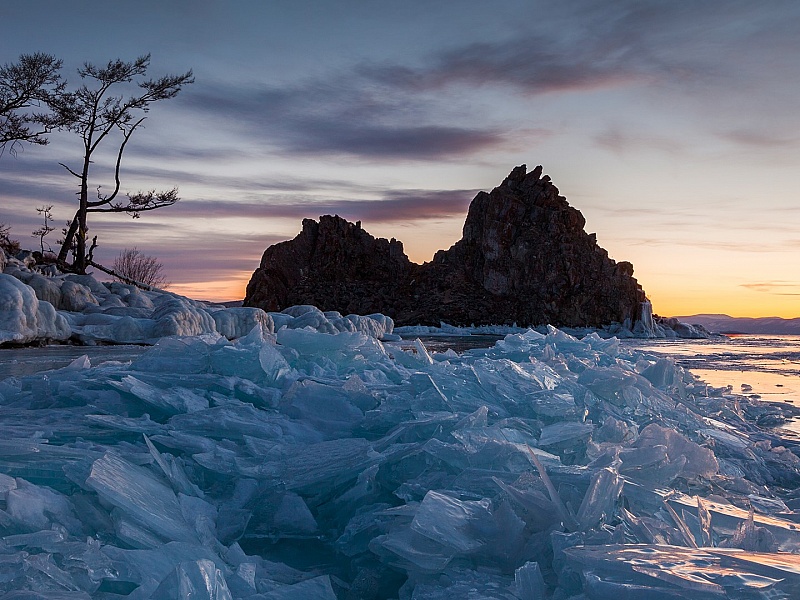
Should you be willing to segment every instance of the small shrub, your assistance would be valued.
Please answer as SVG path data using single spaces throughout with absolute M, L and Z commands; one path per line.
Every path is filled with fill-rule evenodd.
M 163 265 L 157 258 L 143 254 L 135 247 L 131 249 L 124 249 L 114 260 L 112 270 L 116 273 L 134 281 L 153 287 L 164 289 L 168 287 L 169 283 L 163 271 Z

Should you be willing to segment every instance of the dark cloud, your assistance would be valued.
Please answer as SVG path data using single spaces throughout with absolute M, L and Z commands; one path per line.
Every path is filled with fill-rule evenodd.
M 407 160 L 448 159 L 470 155 L 503 144 L 505 132 L 498 128 L 466 127 L 439 123 L 420 106 L 418 101 L 409 107 L 391 90 L 350 75 L 344 75 L 330 80 L 308 82 L 302 85 L 281 89 L 264 88 L 231 90 L 226 86 L 214 88 L 207 85 L 203 93 L 192 96 L 192 104 L 195 109 L 223 116 L 229 124 L 247 131 L 265 146 L 273 146 L 281 152 L 307 156 L 330 155 L 350 155 L 364 159 Z
M 177 166 L 159 166 L 155 164 L 145 164 L 138 166 L 123 168 L 123 189 L 130 189 L 125 185 L 127 181 L 146 181 L 159 182 L 155 185 L 168 187 L 175 185 L 180 188 L 186 184 L 210 187 L 223 193 L 227 192 L 240 198 L 244 194 L 253 195 L 277 192 L 305 193 L 323 190 L 335 190 L 339 193 L 360 194 L 377 192 L 375 186 L 366 185 L 353 181 L 319 178 L 310 175 L 306 177 L 296 175 L 276 174 L 263 175 L 249 172 L 245 175 L 236 175 L 205 171 L 201 167 L 209 163 L 205 161 L 197 161 L 198 169 L 188 169 Z M 232 171 L 236 168 L 235 161 L 232 165 Z M 132 188 L 139 189 L 141 186 Z
M 402 126 L 366 125 L 331 120 L 306 122 L 285 139 L 291 152 L 306 154 L 343 153 L 373 158 L 420 160 L 464 156 L 499 145 L 503 136 L 498 132 L 430 125 L 424 126 Z
M 756 19 L 761 12 L 745 3 L 711 2 L 690 6 L 679 3 L 625 0 L 609 4 L 594 2 L 547 3 L 538 9 L 547 13 L 537 20 L 534 9 L 521 11 L 521 22 L 510 24 L 506 35 L 458 45 L 448 38 L 446 48 L 402 62 L 362 62 L 319 76 L 278 86 L 232 86 L 227 82 L 204 82 L 181 100 L 184 104 L 230 127 L 231 139 L 245 132 L 263 149 L 300 156 L 349 156 L 368 160 L 399 161 L 461 158 L 512 144 L 514 128 L 500 110 L 487 112 L 475 98 L 481 90 L 526 96 L 626 86 L 654 87 L 669 94 L 707 87 L 734 73 L 718 59 L 733 38 L 752 37 L 780 29 L 776 19 Z M 597 142 L 619 151 L 632 145 L 647 144 L 668 151 L 679 151 L 681 146 L 666 139 L 639 139 L 614 131 L 601 134 Z M 719 23 L 720 10 L 751 25 L 740 32 L 731 32 Z
M 214 235 L 203 236 L 200 242 L 197 231 L 182 227 L 174 222 L 144 223 L 138 221 L 134 223 L 105 223 L 95 229 L 100 234 L 99 245 L 94 257 L 102 264 L 111 265 L 115 257 L 125 248 L 136 247 L 144 254 L 156 257 L 164 266 L 164 271 L 169 281 L 176 284 L 203 281 L 223 281 L 241 278 L 241 272 L 252 272 L 259 264 L 261 255 L 267 247 L 287 238 L 281 236 L 260 234 Z M 142 232 L 133 244 L 122 240 L 129 239 L 130 234 L 136 232 L 136 227 Z
M 425 65 L 413 67 L 392 64 L 362 66 L 359 71 L 367 78 L 397 87 L 421 91 L 454 84 L 469 86 L 508 86 L 528 95 L 591 89 L 641 82 L 695 80 L 709 74 L 709 67 L 700 64 L 691 58 L 681 57 L 670 52 L 671 45 L 661 43 L 665 24 L 671 21 L 687 31 L 692 19 L 709 18 L 710 13 L 702 8 L 687 10 L 669 3 L 623 1 L 612 4 L 592 2 L 572 2 L 548 7 L 547 19 L 530 18 L 510 29 L 513 33 L 507 37 L 450 48 L 430 58 Z
M 388 191 L 372 199 L 325 201 L 305 201 L 301 200 L 273 202 L 222 202 L 211 200 L 198 200 L 180 203 L 173 209 L 178 216 L 185 217 L 227 218 L 288 218 L 292 219 L 315 218 L 325 214 L 336 214 L 353 221 L 358 220 L 384 223 L 466 216 L 468 205 L 478 190 L 445 190 L 441 191 L 419 190 Z
M 227 236 L 217 236 L 205 242 L 202 251 L 198 253 L 196 237 L 189 235 L 184 235 L 170 240 L 160 240 L 158 247 L 148 248 L 146 253 L 154 255 L 163 263 L 171 281 L 175 283 L 189 283 L 197 281 L 224 280 L 241 271 L 254 271 L 258 266 L 263 251 L 269 246 L 284 240 L 283 237 L 271 235 L 242 235 L 235 238 Z
M 394 65 L 361 67 L 361 71 L 365 76 L 392 86 L 420 91 L 434 89 L 451 84 L 478 86 L 501 85 L 512 86 L 527 94 L 537 94 L 603 87 L 630 82 L 644 75 L 622 53 L 611 60 L 593 55 L 594 49 L 578 47 L 566 52 L 558 41 L 540 36 L 525 37 L 496 43 L 476 43 L 444 53 L 430 66 L 416 68 Z
M 208 235 L 199 240 L 196 230 L 180 225 L 185 219 L 202 218 L 211 220 L 225 218 L 273 219 L 278 218 L 297 219 L 308 218 L 317 218 L 323 214 L 337 214 L 352 221 L 361 220 L 376 223 L 403 223 L 416 220 L 455 217 L 464 217 L 470 202 L 478 190 L 404 190 L 385 192 L 371 199 L 329 201 L 325 202 L 222 202 L 210 200 L 196 200 L 181 202 L 171 208 L 153 213 L 147 223 L 144 217 L 132 224 L 128 221 L 105 222 L 97 225 L 96 230 L 101 233 L 99 260 L 109 263 L 125 245 L 117 240 L 142 227 L 140 250 L 155 256 L 163 263 L 169 280 L 176 284 L 204 281 L 225 281 L 235 279 L 237 273 L 253 271 L 258 265 L 261 255 L 268 246 L 283 241 L 286 237 L 258 234 Z
M 575 42 L 556 33 L 527 35 L 491 43 L 470 44 L 434 55 L 422 66 L 360 64 L 348 71 L 283 87 L 232 88 L 228 85 L 207 83 L 184 100 L 188 106 L 221 119 L 282 152 L 304 155 L 338 154 L 385 160 L 414 160 L 447 159 L 468 156 L 508 143 L 513 134 L 504 126 L 492 125 L 495 114 L 473 115 L 468 108 L 452 109 L 464 94 L 441 94 L 441 87 L 452 84 L 467 87 L 509 85 L 526 94 L 534 94 L 614 85 L 652 76 L 643 51 L 634 47 L 631 35 L 606 37 L 601 30 Z
M 245 175 L 236 175 L 202 168 L 210 162 L 220 164 L 223 156 L 215 149 L 197 150 L 198 158 L 188 168 L 177 162 L 173 165 L 167 159 L 171 157 L 169 151 L 154 156 L 159 160 L 134 161 L 123 165 L 121 172 L 122 184 L 121 193 L 134 192 L 142 189 L 178 187 L 181 192 L 190 185 L 196 187 L 200 186 L 212 189 L 223 199 L 236 198 L 256 199 L 284 192 L 295 196 L 324 190 L 353 196 L 380 195 L 382 189 L 352 181 L 298 175 L 249 173 Z M 52 160 L 37 158 L 33 160 L 11 159 L 0 163 L 0 211 L 6 221 L 9 214 L 35 213 L 33 206 L 52 204 L 64 219 L 73 214 L 75 209 L 76 180 Z M 108 184 L 113 180 L 102 176 L 91 180 Z M 230 161 L 232 171 L 236 170 L 236 161 L 226 155 L 225 160 Z M 153 159 L 146 152 L 141 155 Z M 182 193 L 183 199 L 191 199 Z
M 419 59 L 416 64 L 386 63 L 362 63 L 327 75 L 282 86 L 231 87 L 228 83 L 211 84 L 207 81 L 183 99 L 186 105 L 219 119 L 276 151 L 304 156 L 337 155 L 392 161 L 451 159 L 468 156 L 511 143 L 513 127 L 506 125 L 502 115 L 479 111 L 473 102 L 475 89 L 509 90 L 525 96 L 635 84 L 707 81 L 713 69 L 672 51 L 673 45 L 664 37 L 663 28 L 709 19 L 716 13 L 709 9 L 688 10 L 651 2 L 620 2 L 610 6 L 592 2 L 549 7 L 547 19 L 529 19 L 510 28 L 507 36 L 492 40 L 456 45 Z M 691 26 L 683 37 L 700 36 L 701 30 Z M 627 141 L 606 136 L 605 143 L 613 145 Z
M 243 159 L 249 158 L 253 155 L 244 149 L 238 148 L 198 147 L 189 147 L 172 144 L 153 144 L 131 147 L 125 154 L 126 158 L 138 157 L 150 159 L 169 160 L 188 160 L 204 162 L 232 162 Z M 204 139 L 193 140 L 201 144 Z

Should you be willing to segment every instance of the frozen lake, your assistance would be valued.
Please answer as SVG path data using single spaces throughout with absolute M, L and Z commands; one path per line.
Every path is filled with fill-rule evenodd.
M 77 358 L 84 355 L 88 356 L 93 366 L 110 361 L 129 362 L 143 353 L 149 347 L 124 345 L 116 346 L 84 346 L 52 345 L 54 346 L 0 349 L 0 380 L 11 376 L 20 377 L 42 371 L 64 367 Z
M 731 392 L 774 402 L 786 402 L 800 407 L 800 335 L 759 335 L 739 334 L 720 339 L 698 340 L 624 340 L 625 345 L 657 354 L 674 358 L 680 365 L 688 369 L 698 378 L 716 388 L 731 386 Z M 796 434 L 800 434 L 800 418 L 785 426 Z
M 721 339 L 699 340 L 625 340 L 623 344 L 658 354 L 673 357 L 682 366 L 689 369 L 697 376 L 714 387 L 732 386 L 732 392 L 748 395 L 755 394 L 768 401 L 785 401 L 800 404 L 800 336 L 784 335 L 736 335 Z

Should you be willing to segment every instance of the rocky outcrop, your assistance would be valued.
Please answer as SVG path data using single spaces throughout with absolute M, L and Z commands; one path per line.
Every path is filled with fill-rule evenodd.
M 396 240 L 376 239 L 361 228 L 360 222 L 353 224 L 339 217 L 323 216 L 318 223 L 311 219 L 303 220 L 301 233 L 292 240 L 269 247 L 264 254 L 261 264 L 248 285 L 245 306 L 259 307 L 269 311 L 278 311 L 294 305 L 312 305 L 328 310 L 359 314 L 382 312 L 379 307 L 390 305 L 397 300 L 417 265 L 410 262 L 404 252 L 402 243 Z
M 295 304 L 313 304 L 325 310 L 366 314 L 379 311 L 392 317 L 398 325 L 450 323 L 454 325 L 493 324 L 596 326 L 636 319 L 645 294 L 633 276 L 633 266 L 628 262 L 616 262 L 597 244 L 595 236 L 584 231 L 585 220 L 579 210 L 571 207 L 539 166 L 529 173 L 524 165 L 515 168 L 502 184 L 489 193 L 480 192 L 471 203 L 464 226 L 462 239 L 449 249 L 437 252 L 432 261 L 418 266 L 407 259 L 400 241 L 374 238 L 356 224 L 334 216 L 322 216 L 319 222 L 304 219 L 302 232 L 292 240 L 269 247 L 248 284 L 245 305 L 276 311 Z

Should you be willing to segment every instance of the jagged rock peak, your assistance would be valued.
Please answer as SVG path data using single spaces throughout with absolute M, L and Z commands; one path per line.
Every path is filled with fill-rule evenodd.
M 580 211 L 571 207 L 539 165 L 529 173 L 525 164 L 514 168 L 501 185 L 488 192 L 479 192 L 470 204 L 461 240 L 447 250 L 438 251 L 432 261 L 419 266 L 408 260 L 399 241 L 371 237 L 360 225 L 332 216 L 304 220 L 302 232 L 293 240 L 268 247 L 247 288 L 246 305 L 278 310 L 294 304 L 314 304 L 325 310 L 366 314 L 379 311 L 392 317 L 399 325 L 420 323 L 438 325 L 441 320 L 455 325 L 517 323 L 524 326 L 548 323 L 556 325 L 595 326 L 636 319 L 645 294 L 632 275 L 634 266 L 627 262 L 616 263 L 596 242 L 595 235 L 584 232 L 585 220 Z

